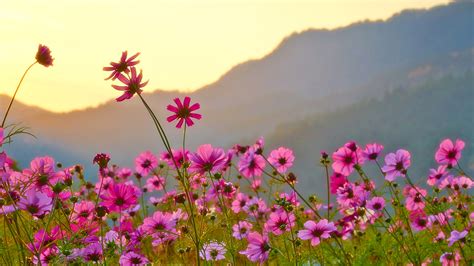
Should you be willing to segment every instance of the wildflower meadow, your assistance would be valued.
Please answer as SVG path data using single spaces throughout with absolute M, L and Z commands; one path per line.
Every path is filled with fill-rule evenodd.
M 251 143 L 237 144 L 227 149 L 204 143 L 195 150 L 187 149 L 186 140 L 194 137 L 186 132 L 188 127 L 199 127 L 200 120 L 207 119 L 200 114 L 201 105 L 189 97 L 177 98 L 167 106 L 149 106 L 144 91 L 148 82 L 140 68 L 139 53 L 131 55 L 124 51 L 118 61 L 104 67 L 104 89 L 111 85 L 119 94 L 115 101 L 140 101 L 150 116 L 136 119 L 148 119 L 156 128 L 156 139 L 162 143 L 162 151 L 148 150 L 130 159 L 135 168 L 127 168 L 116 164 L 107 151 L 90 157 L 98 171 L 96 175 L 87 177 L 81 165 L 61 165 L 61 158 L 36 157 L 27 168 L 20 169 L 4 149 L 20 134 L 30 134 L 26 128 L 8 122 L 8 114 L 15 111 L 15 97 L 29 71 L 39 66 L 52 67 L 54 62 L 49 47 L 40 45 L 33 63 L 25 71 L 5 112 L 0 129 L 0 265 L 80 265 L 89 264 L 112 265 L 428 265 L 473 265 L 474 256 L 473 243 L 474 208 L 472 204 L 472 174 L 464 170 L 462 152 L 471 146 L 460 139 L 444 139 L 433 152 L 432 169 L 426 169 L 425 178 L 415 178 L 410 175 L 412 160 L 409 150 L 385 150 L 382 143 L 357 143 L 349 140 L 334 151 L 315 151 L 315 171 L 325 178 L 317 181 L 328 190 L 326 195 L 308 195 L 300 192 L 298 170 L 292 168 L 296 158 L 290 146 L 268 150 L 262 137 Z M 170 143 L 168 135 L 182 135 L 182 142 Z M 163 123 L 172 123 L 176 127 L 174 131 L 165 132 Z M 369 175 L 365 169 L 370 164 L 380 171 Z

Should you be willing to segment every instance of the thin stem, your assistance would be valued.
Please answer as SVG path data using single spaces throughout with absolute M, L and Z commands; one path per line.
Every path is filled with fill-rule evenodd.
M 3 118 L 1 126 L 3 128 L 5 124 L 6 120 L 7 117 L 14 101 L 17 94 L 22 83 L 22 82 L 24 79 L 29 70 L 38 62 L 36 61 L 30 65 L 25 71 L 17 86 L 13 96 L 10 101 L 9 105 Z

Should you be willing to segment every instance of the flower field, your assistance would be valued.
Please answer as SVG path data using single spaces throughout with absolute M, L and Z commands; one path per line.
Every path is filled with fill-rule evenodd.
M 167 106 L 150 106 L 142 93 L 148 83 L 139 67 L 138 53 L 131 56 L 124 51 L 119 60 L 104 68 L 108 82 L 120 93 L 116 101 L 140 101 L 149 114 L 149 119 L 156 129 L 156 137 L 162 143 L 163 151 L 145 151 L 134 158 L 134 169 L 118 166 L 107 152 L 90 156 L 97 169 L 97 176 L 85 176 L 82 165 L 60 165 L 61 158 L 37 157 L 25 169 L 20 169 L 12 158 L 3 149 L 20 134 L 30 134 L 23 128 L 7 122 L 8 114 L 14 111 L 14 95 L 5 113 L 0 130 L 0 259 L 0 265 L 78 265 L 89 264 L 112 265 L 408 265 L 472 265 L 474 258 L 472 227 L 474 223 L 474 208 L 472 204 L 472 188 L 474 184 L 470 173 L 464 170 L 462 152 L 470 144 L 458 139 L 444 139 L 433 153 L 433 165 L 422 179 L 410 177 L 411 152 L 403 149 L 388 152 L 381 143 L 357 143 L 350 140 L 335 151 L 321 151 L 314 170 L 326 177 L 318 182 L 328 190 L 325 195 L 305 195 L 298 191 L 298 169 L 292 169 L 296 157 L 289 146 L 268 150 L 262 137 L 253 143 L 237 144 L 227 149 L 203 143 L 194 151 L 186 147 L 187 128 L 199 125 L 199 121 L 206 118 L 199 113 L 201 106 L 189 97 L 177 98 Z M 17 87 L 16 94 L 29 70 L 37 64 L 50 68 L 54 60 L 48 47 L 40 44 L 34 63 L 26 70 Z M 369 175 L 363 168 L 371 164 L 380 170 L 376 175 Z M 182 143 L 170 143 L 168 136 L 182 134 Z M 173 123 L 177 128 L 172 132 L 164 132 L 163 123 Z M 168 117 L 158 117 L 155 112 L 168 112 Z

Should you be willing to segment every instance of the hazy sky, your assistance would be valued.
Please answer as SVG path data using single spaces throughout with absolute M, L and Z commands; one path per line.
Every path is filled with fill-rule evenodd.
M 425 8 L 449 2 L 445 0 L 310 0 L 305 1 L 289 0 L 158 0 L 140 1 L 96 0 L 50 0 L 46 1 L 0 0 L 0 74 L 0 93 L 11 95 L 25 68 L 34 61 L 37 45 L 41 43 L 49 46 L 55 59 L 53 67 L 35 66 L 26 79 L 18 96 L 19 101 L 55 111 L 66 111 L 96 105 L 120 95 L 103 79 L 108 75 L 101 70 L 111 61 L 117 61 L 122 51 L 127 49 L 130 53 L 141 52 L 140 59 L 145 78 L 151 80 L 146 90 L 164 89 L 169 90 L 177 89 L 185 91 L 195 90 L 216 80 L 233 66 L 249 59 L 260 58 L 272 51 L 285 36 L 310 28 L 335 28 L 366 19 L 385 19 L 406 8 Z

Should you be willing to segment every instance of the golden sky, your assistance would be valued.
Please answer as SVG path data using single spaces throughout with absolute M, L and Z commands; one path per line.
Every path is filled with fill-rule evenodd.
M 141 67 L 145 77 L 151 81 L 145 89 L 150 91 L 155 89 L 192 91 L 216 80 L 233 66 L 249 59 L 260 58 L 272 51 L 285 36 L 310 28 L 335 28 L 366 19 L 385 19 L 406 8 L 426 8 L 449 2 L 448 0 L 283 0 L 140 0 L 130 1 L 108 0 L 0 0 L 0 74 L 0 93 L 11 95 L 25 68 L 34 61 L 37 45 L 41 43 L 49 46 L 55 59 L 53 67 L 45 68 L 39 65 L 33 68 L 26 79 L 18 96 L 18 100 L 50 110 L 60 112 L 92 106 L 102 103 L 119 95 L 104 78 L 108 75 L 101 70 L 111 61 L 117 61 L 122 51 L 127 50 L 131 53 L 140 52 Z

